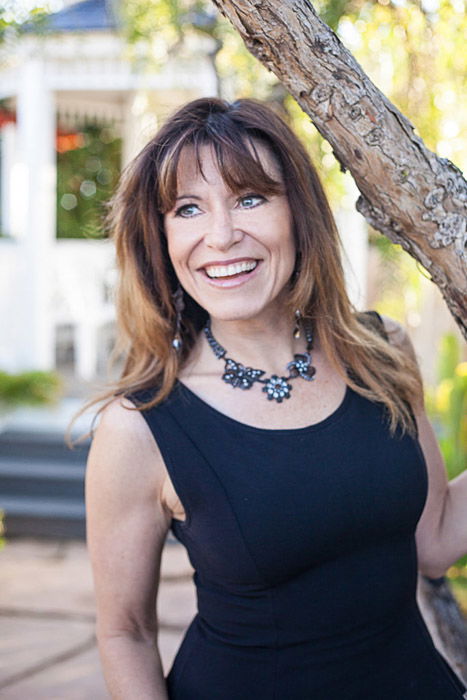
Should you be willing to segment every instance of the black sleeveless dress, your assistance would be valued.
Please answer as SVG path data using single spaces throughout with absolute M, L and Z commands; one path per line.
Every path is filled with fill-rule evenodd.
M 170 700 L 460 700 L 466 690 L 435 648 L 416 604 L 417 559 L 414 532 L 428 492 L 426 468 L 418 441 L 406 435 L 391 437 L 385 424 L 383 407 L 347 388 L 344 400 L 334 413 L 316 425 L 298 429 L 269 430 L 250 427 L 213 409 L 179 382 L 167 401 L 143 413 L 163 455 L 168 472 L 185 509 L 187 520 L 171 522 L 174 535 L 185 545 L 195 571 L 198 611 L 187 632 L 166 681 Z M 148 394 L 140 391 L 129 398 L 148 399 Z

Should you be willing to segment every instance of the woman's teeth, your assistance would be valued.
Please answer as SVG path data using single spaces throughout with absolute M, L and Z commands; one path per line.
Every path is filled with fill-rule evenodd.
M 210 266 L 205 268 L 206 274 L 211 278 L 227 277 L 251 271 L 257 266 L 257 261 L 245 261 L 222 266 Z

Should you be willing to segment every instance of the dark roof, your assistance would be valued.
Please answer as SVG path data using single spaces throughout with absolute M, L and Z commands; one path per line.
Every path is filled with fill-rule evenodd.
M 73 32 L 103 30 L 113 30 L 118 27 L 118 23 L 115 11 L 115 3 L 111 0 L 82 0 L 82 1 L 66 7 L 62 10 L 49 15 L 41 26 L 41 31 L 52 32 Z

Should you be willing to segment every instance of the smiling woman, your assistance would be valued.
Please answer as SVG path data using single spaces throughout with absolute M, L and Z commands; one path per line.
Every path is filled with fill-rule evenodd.
M 253 144 L 264 173 L 258 182 L 248 184 L 253 191 L 246 190 L 245 186 L 232 191 L 227 184 L 220 169 L 212 146 L 206 145 L 200 148 L 197 156 L 191 147 L 182 152 L 177 173 L 177 198 L 175 207 L 165 214 L 164 221 L 170 259 L 177 277 L 184 290 L 214 319 L 233 320 L 260 318 L 265 315 L 280 314 L 285 302 L 286 291 L 294 269 L 296 253 L 292 227 L 292 219 L 279 165 L 270 151 L 259 143 Z M 268 188 L 265 182 L 268 178 L 271 184 Z
M 463 697 L 464 688 L 433 646 L 416 604 L 417 567 L 435 577 L 467 550 L 466 477 L 448 484 L 434 437 L 423 410 L 422 387 L 414 355 L 401 328 L 372 312 L 356 313 L 345 292 L 336 226 L 317 176 L 304 149 L 285 123 L 265 106 L 252 100 L 224 101 L 208 97 L 183 106 L 160 130 L 126 171 L 112 203 L 111 223 L 120 271 L 118 302 L 120 341 L 116 351 L 126 358 L 120 379 L 105 398 L 89 457 L 86 485 L 89 548 L 94 570 L 98 613 L 97 634 L 106 678 L 113 698 L 160 700 L 274 700 L 368 700 L 455 700 Z M 169 527 L 186 548 L 196 573 L 198 608 L 166 679 L 163 675 L 157 645 L 156 599 L 161 552 Z

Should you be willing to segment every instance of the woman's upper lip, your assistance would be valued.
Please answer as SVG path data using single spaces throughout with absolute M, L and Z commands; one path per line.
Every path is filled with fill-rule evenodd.
M 260 259 L 249 256 L 245 256 L 237 258 L 224 260 L 216 260 L 208 261 L 204 263 L 197 269 L 203 269 L 207 267 L 216 266 L 225 266 L 242 262 L 249 261 L 257 261 Z

